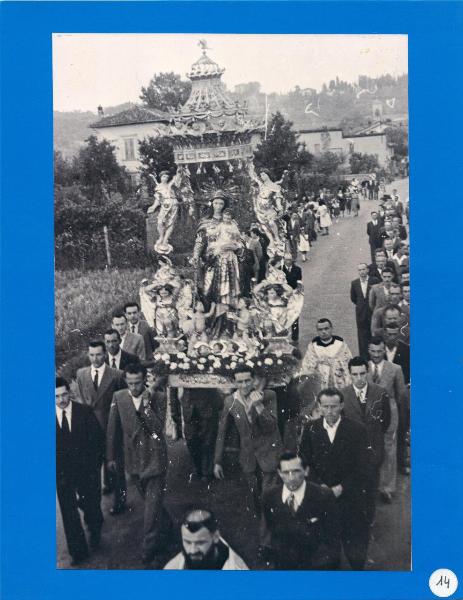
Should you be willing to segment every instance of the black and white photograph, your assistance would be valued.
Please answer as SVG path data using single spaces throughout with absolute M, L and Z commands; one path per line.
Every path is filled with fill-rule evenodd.
M 55 267 L 56 560 L 57 569 L 407 571 L 411 569 L 409 175 L 408 130 L 408 37 L 394 34 L 128 34 L 53 33 L 53 111 Z

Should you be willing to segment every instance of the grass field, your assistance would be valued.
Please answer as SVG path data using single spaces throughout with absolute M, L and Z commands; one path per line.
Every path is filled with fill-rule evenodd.
M 83 272 L 76 270 L 61 272 L 57 271 L 55 275 L 55 326 L 56 360 L 57 365 L 61 365 L 84 349 L 88 340 L 100 336 L 110 324 L 111 313 L 126 302 L 130 300 L 137 300 L 139 285 L 143 278 L 152 275 L 152 269 L 114 269 L 109 271 L 101 271 Z

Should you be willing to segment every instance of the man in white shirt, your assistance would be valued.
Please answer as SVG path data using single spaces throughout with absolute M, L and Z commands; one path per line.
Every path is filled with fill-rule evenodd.
M 310 479 L 317 483 L 328 487 L 336 498 L 341 520 L 341 537 L 347 559 L 354 570 L 362 570 L 365 563 L 369 537 L 369 523 L 367 515 L 366 490 L 370 488 L 371 468 L 371 458 L 366 427 L 358 421 L 352 420 L 344 416 L 344 400 L 342 392 L 334 388 L 327 388 L 318 393 L 318 404 L 322 417 L 308 424 L 304 430 L 300 445 L 300 452 L 310 468 Z
M 150 359 L 156 346 L 153 332 L 147 321 L 141 318 L 140 307 L 137 302 L 129 302 L 124 305 L 124 312 L 128 322 L 128 328 L 131 333 L 135 333 L 141 335 L 144 341 L 145 347 L 146 358 Z
M 223 539 L 220 535 L 216 519 L 211 511 L 199 508 L 189 509 L 182 520 L 181 531 L 183 550 L 167 563 L 164 569 L 169 570 L 249 570 L 244 562 Z
M 104 337 L 107 352 L 105 361 L 110 367 L 115 369 L 124 370 L 127 365 L 133 363 L 137 364 L 140 362 L 138 357 L 121 349 L 121 337 L 118 331 L 114 329 L 110 329 L 105 332 Z
M 308 481 L 309 469 L 302 455 L 291 452 L 281 454 L 278 473 L 282 482 L 279 486 L 267 491 L 263 498 L 263 508 L 264 522 L 267 532 L 265 558 L 278 569 L 293 570 L 333 570 L 338 568 L 340 557 L 340 526 L 333 492 L 329 489 Z
M 142 336 L 139 334 L 128 331 L 128 324 L 126 315 L 123 313 L 114 313 L 112 320 L 112 328 L 117 330 L 121 337 L 121 348 L 127 352 L 134 354 L 142 361 L 146 360 L 146 356 L 145 343 Z
M 57 377 L 55 391 L 56 419 L 56 477 L 57 493 L 68 549 L 72 559 L 72 566 L 78 565 L 88 557 L 88 547 L 95 550 L 99 545 L 103 518 L 100 507 L 101 493 L 100 472 L 104 451 L 103 432 L 91 408 L 71 401 L 69 385 L 65 378 Z M 90 534 L 88 546 L 79 514 L 79 506 L 84 514 L 84 518 Z

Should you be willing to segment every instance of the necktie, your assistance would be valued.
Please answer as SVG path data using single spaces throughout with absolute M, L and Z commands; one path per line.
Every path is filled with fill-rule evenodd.
M 112 368 L 117 368 L 115 359 L 113 356 L 112 363 Z
M 361 390 L 360 390 L 358 391 L 357 392 L 357 396 L 361 410 L 363 415 L 365 415 L 366 403 L 367 402 L 363 401 L 363 395 Z
M 296 508 L 295 497 L 293 493 L 291 493 L 288 497 L 286 501 L 287 504 L 290 510 L 293 515 L 296 513 Z
M 132 325 L 131 328 L 132 333 L 135 333 L 135 325 Z
M 378 365 L 376 364 L 374 364 L 373 371 L 373 383 L 378 383 L 380 378 L 379 379 L 379 374 Z
M 99 384 L 98 377 L 98 372 L 96 369 L 95 374 L 95 376 L 93 382 L 94 389 L 97 390 L 98 388 L 98 382 Z
M 66 414 L 66 412 L 63 408 L 62 413 L 62 420 L 61 425 L 62 433 L 66 435 L 70 435 L 70 430 L 69 425 Z

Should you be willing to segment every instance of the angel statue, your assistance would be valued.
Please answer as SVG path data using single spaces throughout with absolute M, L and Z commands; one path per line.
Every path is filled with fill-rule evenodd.
M 152 214 L 158 209 L 157 227 L 159 236 L 154 246 L 154 250 L 161 254 L 168 254 L 172 252 L 173 248 L 169 241 L 171 235 L 177 219 L 179 208 L 179 199 L 189 205 L 189 213 L 192 214 L 193 206 L 193 193 L 190 182 L 188 167 L 179 166 L 174 177 L 169 181 L 170 175 L 168 171 L 161 171 L 159 182 L 153 174 L 149 175 L 155 184 L 154 201 L 152 205 L 148 208 L 148 214 Z
M 147 279 L 142 280 L 140 288 L 140 302 L 141 308 L 149 325 L 153 327 L 159 339 L 170 338 L 179 338 L 185 333 L 191 320 L 193 292 L 192 288 L 192 282 L 183 278 L 177 274 L 168 258 L 164 257 L 159 261 L 161 265 L 151 282 Z
M 253 296 L 256 312 L 257 328 L 263 338 L 288 338 L 293 323 L 298 319 L 302 309 L 304 298 L 303 287 L 300 283 L 296 289 L 291 288 L 287 283 L 285 274 L 282 270 L 275 268 L 269 272 L 269 276 L 259 284 L 254 287 L 253 292 Z
M 276 254 L 284 255 L 285 243 L 285 225 L 281 219 L 283 212 L 283 197 L 281 188 L 281 184 L 286 176 L 287 171 L 285 171 L 282 178 L 278 182 L 273 182 L 266 171 L 262 171 L 259 176 L 257 176 L 253 162 L 249 160 L 248 167 L 248 171 L 251 178 L 257 185 L 258 189 L 254 199 L 254 210 L 258 221 L 264 230 L 270 241 L 267 251 L 270 257 Z

